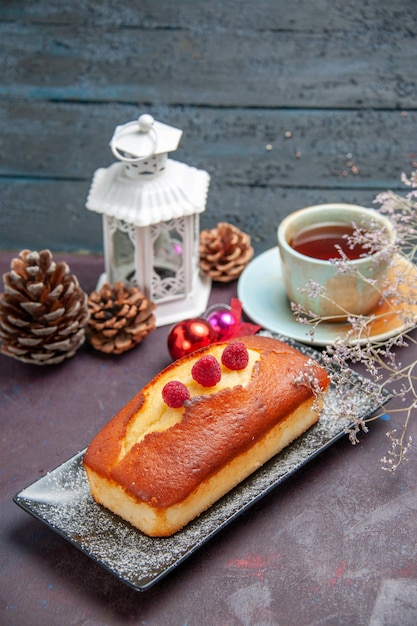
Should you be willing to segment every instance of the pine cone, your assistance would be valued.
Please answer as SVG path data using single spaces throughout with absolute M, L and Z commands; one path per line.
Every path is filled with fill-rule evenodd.
M 94 349 L 106 353 L 120 354 L 138 345 L 149 333 L 155 329 L 154 303 L 146 298 L 138 288 L 126 285 L 122 282 L 116 282 L 112 286 L 108 283 L 104 284 L 100 290 L 92 292 L 88 299 L 88 306 L 90 314 L 87 337 Z
M 59 363 L 66 358 L 72 357 L 85 340 L 85 328 L 88 316 L 87 305 L 87 296 L 80 287 L 77 278 L 71 274 L 68 265 L 64 262 L 55 263 L 50 250 L 36 251 L 22 250 L 17 258 L 12 259 L 10 271 L 3 276 L 5 290 L 0 299 L 0 327 L 1 351 L 5 354 L 24 362 L 41 365 Z
M 225 222 L 217 223 L 217 228 L 204 230 L 200 234 L 200 242 L 199 249 L 201 270 L 209 275 L 214 281 L 225 282 L 229 282 L 239 277 L 243 270 L 252 258 L 254 254 L 249 235 L 241 231 L 235 226 Z

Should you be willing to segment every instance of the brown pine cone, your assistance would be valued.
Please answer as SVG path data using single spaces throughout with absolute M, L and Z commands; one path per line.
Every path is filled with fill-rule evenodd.
M 24 362 L 41 365 L 59 363 L 66 358 L 72 357 L 85 340 L 85 328 L 88 316 L 87 305 L 87 296 L 80 287 L 77 278 L 71 274 L 68 265 L 64 262 L 55 263 L 50 250 L 36 251 L 22 250 L 17 258 L 12 259 L 10 271 L 3 276 L 5 290 L 0 299 L 0 329 L 1 351 L 5 354 Z
M 126 285 L 122 282 L 117 282 L 112 285 L 105 283 L 100 290 L 92 292 L 88 299 L 88 308 L 90 313 L 87 336 L 89 342 L 95 349 L 105 353 L 120 354 L 138 345 L 149 333 L 155 329 L 154 303 L 146 298 L 138 288 Z
M 200 263 L 201 270 L 210 276 L 214 281 L 225 282 L 229 282 L 238 278 L 246 266 L 253 257 L 254 251 L 251 245 L 251 240 L 249 235 L 241 231 L 235 226 L 225 222 L 217 223 L 217 228 L 203 230 L 200 234 L 200 243 L 199 247 Z

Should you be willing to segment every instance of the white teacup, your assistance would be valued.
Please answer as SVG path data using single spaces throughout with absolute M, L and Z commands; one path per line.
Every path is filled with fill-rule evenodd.
M 377 304 L 380 298 L 380 291 L 386 278 L 389 265 L 387 250 L 395 241 L 395 232 L 389 219 L 374 210 L 355 205 L 338 203 L 310 206 L 294 212 L 283 219 L 278 228 L 278 246 L 283 267 L 283 275 L 287 294 L 290 300 L 321 317 L 338 317 L 333 321 L 339 321 L 349 314 L 360 315 L 368 315 Z M 312 226 L 327 223 L 334 223 L 361 228 L 371 231 L 376 229 L 385 231 L 384 239 L 387 243 L 383 250 L 347 262 L 355 271 L 351 273 L 340 273 L 336 264 L 330 260 L 315 258 L 299 252 L 292 247 L 291 243 L 299 232 Z M 321 296 L 305 293 L 305 289 L 312 282 L 324 287 L 331 301 Z M 372 285 L 359 277 L 358 272 L 365 278 L 376 282 Z M 337 251 L 333 256 L 338 257 Z

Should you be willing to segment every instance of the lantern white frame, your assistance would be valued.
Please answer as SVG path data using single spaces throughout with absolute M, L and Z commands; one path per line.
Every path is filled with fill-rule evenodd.
M 138 132 L 135 123 L 129 123 L 123 127 L 117 127 L 120 139 L 117 146 L 117 137 L 112 139 L 112 149 L 115 155 L 134 154 L 144 150 L 148 156 L 136 159 L 120 157 L 121 162 L 99 169 L 95 172 L 86 205 L 88 209 L 102 214 L 105 263 L 105 272 L 100 278 L 97 288 L 106 282 L 114 283 L 120 280 L 136 285 L 156 306 L 155 314 L 157 326 L 174 323 L 184 319 L 201 315 L 206 310 L 211 288 L 211 279 L 199 270 L 199 215 L 205 208 L 210 177 L 206 172 L 168 158 L 166 153 L 149 153 L 149 141 L 153 141 L 154 147 L 160 145 L 169 150 L 175 149 L 182 132 L 154 121 L 148 116 L 142 116 L 139 121 L 146 117 L 147 125 Z M 115 232 L 124 234 L 132 255 L 127 268 L 121 268 L 119 252 L 115 243 Z M 158 237 L 166 247 L 161 248 L 163 254 L 158 257 L 155 250 Z M 179 236 L 179 241 L 173 240 L 171 233 Z

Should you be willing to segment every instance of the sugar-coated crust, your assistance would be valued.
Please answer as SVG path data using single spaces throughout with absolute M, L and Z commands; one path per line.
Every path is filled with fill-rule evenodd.
M 93 495 L 100 502 L 151 535 L 168 535 L 177 530 L 191 519 L 200 513 L 225 492 L 221 483 L 222 471 L 226 477 L 226 492 L 282 447 L 280 439 L 287 445 L 318 419 L 317 413 L 311 410 L 313 395 L 307 386 L 296 384 L 294 379 L 306 365 L 308 358 L 295 349 L 282 342 L 268 337 L 251 336 L 239 338 L 246 346 L 251 356 L 250 371 L 236 375 L 233 387 L 222 388 L 222 382 L 208 393 L 203 388 L 179 409 L 171 410 L 177 420 L 165 427 L 156 424 L 145 430 L 146 434 L 135 439 L 135 432 L 139 433 L 141 416 L 160 410 L 160 388 L 168 380 L 185 378 L 193 363 L 204 354 L 215 354 L 218 358 L 227 343 L 214 345 L 180 359 L 159 374 L 143 389 L 98 433 L 85 454 L 84 462 Z M 316 363 L 314 373 L 323 390 L 328 386 L 328 378 L 324 369 Z M 167 522 L 167 512 L 182 508 L 179 522 Z M 256 450 L 254 464 L 251 468 L 251 450 Z M 273 431 L 275 440 L 265 447 Z M 239 384 L 239 376 L 246 376 L 244 384 Z M 137 504 L 136 514 L 128 512 Z M 200 493 L 203 508 L 199 509 L 199 497 Z M 189 512 L 183 503 L 190 503 Z M 283 427 L 288 422 L 292 428 Z M 207 491 L 213 493 L 214 501 Z

